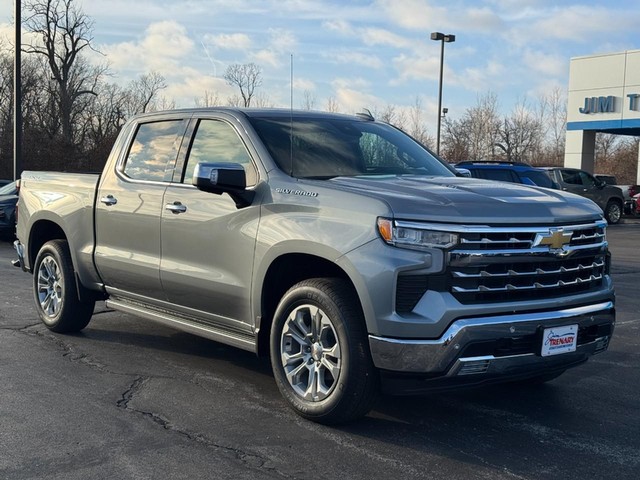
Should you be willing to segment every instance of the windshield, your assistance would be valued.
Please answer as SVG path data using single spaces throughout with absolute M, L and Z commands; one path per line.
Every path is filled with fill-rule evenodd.
M 2 187 L 0 187 L 0 195 L 15 195 L 16 189 L 16 182 L 12 182 Z
M 338 176 L 395 175 L 456 176 L 453 172 L 431 154 L 428 150 L 400 131 L 388 125 L 366 121 L 317 117 L 294 118 L 292 123 L 288 118 L 259 117 L 250 119 L 256 131 L 280 169 L 297 178 L 330 178 Z

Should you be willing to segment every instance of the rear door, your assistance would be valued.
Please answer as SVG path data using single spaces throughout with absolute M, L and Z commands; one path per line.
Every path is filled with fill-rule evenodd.
M 138 124 L 124 145 L 115 146 L 123 152 L 116 165 L 116 171 L 105 174 L 99 187 L 96 205 L 96 241 L 95 258 L 96 266 L 107 288 L 113 293 L 117 290 L 126 296 L 137 295 L 157 299 L 163 299 L 159 270 L 161 253 L 160 226 L 164 193 L 172 178 L 177 156 L 188 121 L 184 118 L 162 118 L 152 122 Z
M 258 182 L 258 171 L 254 160 L 255 154 L 240 127 L 230 118 L 211 116 L 194 121 L 194 134 L 181 175 L 176 172 L 175 182 L 168 186 L 164 195 L 161 226 L 162 245 L 161 281 L 169 301 L 202 319 L 208 319 L 233 329 L 248 330 L 251 323 L 250 296 L 253 263 L 260 209 L 258 195 L 251 206 L 238 209 L 234 201 L 226 194 L 218 195 L 201 191 L 191 184 L 194 169 L 198 162 L 223 162 L 240 163 L 244 167 L 249 188 L 255 187 Z

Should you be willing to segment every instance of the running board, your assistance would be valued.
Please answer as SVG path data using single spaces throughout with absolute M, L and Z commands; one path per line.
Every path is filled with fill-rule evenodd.
M 257 344 L 255 336 L 232 332 L 207 325 L 200 324 L 196 322 L 175 316 L 165 312 L 160 312 L 148 309 L 138 305 L 123 301 L 111 299 L 107 299 L 105 303 L 107 307 L 125 313 L 140 317 L 202 337 L 245 350 L 253 352 L 257 352 Z

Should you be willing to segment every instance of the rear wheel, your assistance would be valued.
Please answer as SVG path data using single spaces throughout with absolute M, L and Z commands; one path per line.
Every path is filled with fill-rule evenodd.
M 95 304 L 94 301 L 80 301 L 77 294 L 77 287 L 69 248 L 66 240 L 53 240 L 43 245 L 36 258 L 33 277 L 36 308 L 40 318 L 47 327 L 54 332 L 63 333 L 77 332 L 86 327 L 91 318 Z
M 272 366 L 277 386 L 291 408 L 304 418 L 320 423 L 329 424 L 341 423 L 364 416 L 371 409 L 377 393 L 377 375 L 371 360 L 363 315 L 357 297 L 348 283 L 339 279 L 314 279 L 303 281 L 292 287 L 282 298 L 275 313 L 271 331 L 270 349 Z
M 622 210 L 621 206 L 618 202 L 614 201 L 609 201 L 605 208 L 605 218 L 609 224 L 615 224 L 619 222 L 621 218 L 622 214 Z

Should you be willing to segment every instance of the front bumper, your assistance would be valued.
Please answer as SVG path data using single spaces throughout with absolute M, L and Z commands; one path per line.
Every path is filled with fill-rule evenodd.
M 478 383 L 479 377 L 489 378 L 528 376 L 545 372 L 562 370 L 586 361 L 588 357 L 606 350 L 615 324 L 615 309 L 612 301 L 606 301 L 597 304 L 551 311 L 514 314 L 461 319 L 453 322 L 440 338 L 431 340 L 399 339 L 369 335 L 369 342 L 373 360 L 376 367 L 384 371 L 405 374 L 419 374 L 429 380 L 447 379 L 451 384 Z M 545 357 L 541 356 L 542 336 L 543 328 L 557 327 L 575 324 L 579 327 L 576 352 Z

